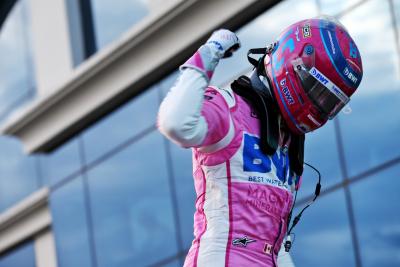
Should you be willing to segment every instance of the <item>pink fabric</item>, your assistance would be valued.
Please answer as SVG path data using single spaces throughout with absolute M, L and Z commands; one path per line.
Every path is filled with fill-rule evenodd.
M 249 105 L 242 99 L 235 95 L 236 101 L 236 106 L 230 109 L 227 104 L 217 90 L 209 88 L 205 95 L 206 99 L 202 113 L 207 120 L 209 132 L 203 144 L 212 144 L 221 139 L 226 135 L 229 126 L 228 113 L 232 117 L 235 128 L 235 136 L 229 145 L 221 150 L 213 153 L 202 153 L 197 149 L 193 148 L 193 160 L 195 185 L 197 196 L 194 229 L 195 238 L 185 261 L 185 267 L 201 266 L 264 266 L 269 267 L 276 266 L 276 258 L 286 230 L 286 220 L 292 204 L 292 194 L 287 190 L 288 186 L 276 185 L 248 180 L 252 175 L 263 176 L 265 180 L 270 179 L 276 179 L 276 169 L 272 168 L 269 173 L 244 172 L 244 135 L 260 136 L 259 120 L 254 115 Z M 222 225 L 227 225 L 230 229 L 221 229 L 220 224 L 215 225 L 215 218 L 227 220 Z M 238 245 L 237 240 L 247 237 L 252 241 L 244 246 Z M 211 200 L 218 202 L 214 206 Z M 208 219 L 207 214 L 214 217 Z M 206 245 L 207 250 L 201 250 Z M 208 201 L 208 205 L 203 204 Z
M 194 216 L 194 236 L 197 237 L 193 241 L 192 246 L 189 252 L 185 262 L 186 262 L 190 265 L 183 265 L 186 266 L 192 266 L 197 267 L 197 258 L 198 256 L 200 239 L 205 232 L 207 228 L 207 219 L 204 213 L 203 207 L 205 201 L 206 181 L 205 176 L 200 166 L 195 163 L 197 162 L 194 158 L 194 171 L 193 175 L 199 179 L 195 179 L 195 188 L 197 196 L 196 203 L 195 202 L 196 208 L 196 212 Z M 192 265 L 190 264 L 195 263 Z
M 185 65 L 189 65 L 194 66 L 202 70 L 204 70 L 204 65 L 202 60 L 201 57 L 200 53 L 197 51 L 185 64 Z
M 281 219 L 287 216 L 290 210 L 291 198 L 289 192 L 283 193 L 281 189 L 263 185 L 238 182 L 233 182 L 231 188 L 232 193 L 230 198 L 234 199 L 233 206 L 229 208 L 232 212 L 231 226 L 232 237 L 235 238 L 246 236 L 256 242 L 248 244 L 249 247 L 233 246 L 231 241 L 228 245 L 227 252 L 229 254 L 228 261 L 225 266 L 273 266 L 273 257 L 269 254 L 263 253 L 265 245 L 271 245 L 274 252 L 277 256 L 283 238 L 286 231 L 286 225 L 281 223 Z M 278 234 L 280 236 L 277 240 Z
M 231 248 L 230 244 L 232 243 L 233 231 L 233 218 L 232 199 L 232 179 L 230 171 L 230 161 L 227 161 L 226 166 L 227 171 L 228 187 L 228 192 L 229 218 L 229 226 L 230 224 L 229 230 L 225 259 L 225 266 L 228 266 L 229 261 L 230 263 Z
M 229 127 L 229 108 L 224 98 L 215 88 L 209 87 L 206 91 L 204 96 L 205 98 L 203 105 L 201 114 L 205 117 L 208 127 L 208 131 L 206 136 L 201 146 L 206 146 L 217 143 L 219 141 L 228 133 Z
M 249 105 L 240 97 L 235 94 L 235 98 L 236 104 L 230 111 L 235 127 L 235 135 L 234 139 L 228 147 L 220 151 L 213 153 L 199 153 L 196 149 L 194 152 L 200 165 L 211 166 L 223 163 L 233 156 L 240 146 L 242 142 L 242 132 L 245 130 L 252 134 L 257 134 L 259 131 L 259 122 L 257 118 L 251 115 L 252 111 Z M 203 146 L 211 144 L 216 142 L 223 138 L 228 131 L 229 127 L 229 109 L 221 94 L 218 92 L 217 97 L 216 105 L 205 105 L 202 112 L 206 117 L 209 129 L 207 136 L 203 144 Z
M 183 66 L 188 67 L 190 66 L 191 67 L 199 70 L 205 74 L 208 78 L 210 80 L 213 75 L 214 70 L 208 70 L 205 68 L 203 60 L 199 51 L 196 52 L 196 53 L 183 64 Z

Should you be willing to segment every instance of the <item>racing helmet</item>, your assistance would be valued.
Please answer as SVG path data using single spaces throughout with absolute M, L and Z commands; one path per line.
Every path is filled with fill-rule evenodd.
M 361 81 L 363 73 L 360 53 L 355 43 L 344 26 L 338 21 L 332 17 L 324 16 L 298 22 L 285 29 L 270 48 L 269 52 L 264 58 L 264 66 L 266 74 L 270 80 L 272 90 L 281 113 L 289 129 L 296 134 L 303 134 L 314 130 L 324 125 L 328 119 L 332 119 L 349 101 L 351 96 L 357 89 Z

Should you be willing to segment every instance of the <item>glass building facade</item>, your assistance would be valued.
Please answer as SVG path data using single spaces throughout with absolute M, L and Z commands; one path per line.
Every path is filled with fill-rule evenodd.
M 51 153 L 25 157 L 18 141 L 0 136 L 0 213 L 29 194 L 44 186 L 50 186 L 50 207 L 53 220 L 52 225 L 55 238 L 58 266 L 69 267 L 181 266 L 193 238 L 193 219 L 195 195 L 192 177 L 191 151 L 178 147 L 164 138 L 157 130 L 155 123 L 159 105 L 178 75 L 177 71 L 159 81 L 155 81 L 152 86 Z M 394 0 L 341 1 L 337 0 L 285 0 L 236 31 L 243 45 L 234 57 L 221 61 L 211 83 L 218 85 L 228 84 L 235 77 L 249 70 L 246 54 L 249 48 L 260 47 L 272 41 L 284 27 L 298 20 L 324 14 L 338 17 L 358 44 L 363 61 L 364 75 L 361 85 L 352 98 L 350 115 L 342 113 L 318 131 L 308 134 L 306 140 L 305 160 L 318 168 L 322 175 L 322 192 L 316 203 L 306 211 L 295 231 L 296 236 L 292 252 L 296 266 L 330 266 L 381 267 L 400 266 L 400 215 L 398 211 L 400 180 L 400 142 L 396 134 L 400 131 L 400 116 L 396 107 L 400 101 L 400 1 Z M 146 1 L 118 1 L 120 6 L 111 8 L 103 1 L 91 0 L 97 48 L 101 49 L 142 20 L 149 11 Z M 33 95 L 34 82 L 28 47 L 24 47 L 21 59 L 19 53 L 11 60 L 18 60 L 22 70 L 19 77 L 10 76 L 8 67 L 2 60 L 0 74 L 2 82 L 0 103 L 12 103 L 24 95 Z M 0 266 L 15 267 L 34 266 L 33 245 L 29 242 L 0 255 Z M 9 29 L 18 18 L 25 0 L 21 0 L 15 6 L 0 34 L 0 54 L 5 53 L 8 40 L 20 38 L 20 28 Z M 296 209 L 301 209 L 313 194 L 317 178 L 313 171 L 306 167 Z M 14 84 L 24 84 L 19 91 L 15 95 Z M 30 34 L 25 32 L 23 39 Z

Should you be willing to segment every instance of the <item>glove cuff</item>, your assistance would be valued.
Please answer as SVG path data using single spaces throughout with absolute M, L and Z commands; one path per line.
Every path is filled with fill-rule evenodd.
M 184 64 L 180 66 L 180 70 L 184 70 L 186 68 L 191 68 L 196 70 L 203 74 L 205 78 L 209 81 L 210 80 L 219 61 L 221 57 L 217 51 L 208 45 L 202 45 L 194 55 L 187 60 Z

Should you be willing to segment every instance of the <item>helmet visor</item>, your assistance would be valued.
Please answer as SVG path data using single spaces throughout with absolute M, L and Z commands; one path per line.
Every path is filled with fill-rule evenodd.
M 322 117 L 325 118 L 331 119 L 336 116 L 339 111 L 351 100 L 344 92 L 317 69 L 314 67 L 308 68 L 304 65 L 302 60 L 299 58 L 293 61 L 293 66 L 296 73 L 300 81 L 301 81 L 302 87 L 310 99 L 316 107 L 320 112 Z

